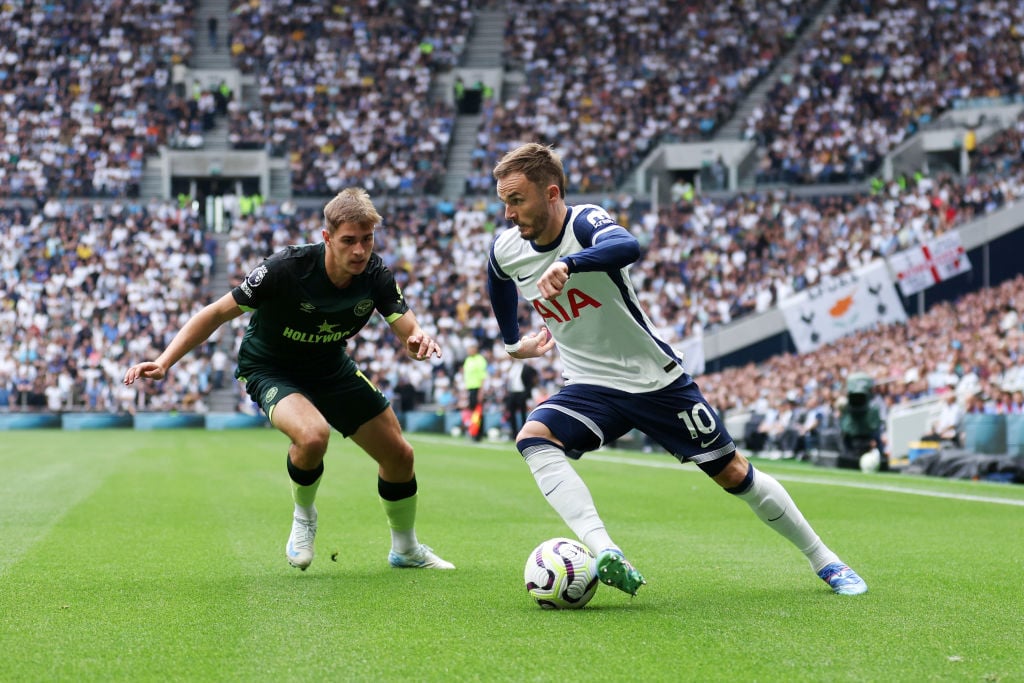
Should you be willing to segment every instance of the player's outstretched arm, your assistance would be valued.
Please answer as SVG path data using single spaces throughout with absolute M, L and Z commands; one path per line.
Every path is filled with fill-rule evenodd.
M 229 292 L 216 301 L 208 305 L 187 321 L 168 346 L 156 360 L 137 363 L 128 369 L 123 381 L 125 385 L 130 385 L 140 378 L 155 380 L 162 380 L 170 368 L 191 350 L 208 339 L 222 324 L 241 315 L 243 312 Z
M 412 311 L 408 311 L 390 324 L 391 329 L 398 337 L 405 347 L 408 355 L 415 360 L 426 360 L 432 355 L 438 358 L 442 356 L 440 345 L 432 338 L 423 331 Z

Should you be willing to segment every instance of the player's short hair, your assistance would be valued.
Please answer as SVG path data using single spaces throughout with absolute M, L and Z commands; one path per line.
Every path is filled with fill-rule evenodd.
M 560 155 L 551 147 L 542 145 L 538 143 L 527 143 L 506 153 L 493 170 L 493 175 L 497 181 L 514 173 L 521 173 L 532 183 L 546 186 L 553 184 L 558 186 L 560 197 L 565 198 L 566 177 Z
M 342 189 L 333 199 L 328 202 L 324 209 L 325 228 L 329 234 L 333 234 L 339 226 L 345 223 L 354 223 L 362 225 L 377 225 L 383 220 L 365 189 L 356 187 Z

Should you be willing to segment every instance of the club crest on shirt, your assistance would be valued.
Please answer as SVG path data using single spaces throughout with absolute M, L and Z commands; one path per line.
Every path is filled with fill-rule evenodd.
M 373 299 L 364 299 L 357 303 L 353 310 L 357 316 L 361 316 L 368 315 L 373 310 L 374 304 Z

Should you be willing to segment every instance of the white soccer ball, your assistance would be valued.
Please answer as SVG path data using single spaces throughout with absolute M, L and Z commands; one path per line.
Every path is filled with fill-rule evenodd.
M 860 456 L 859 461 L 860 470 L 865 473 L 872 473 L 880 471 L 881 461 L 881 454 L 877 448 L 873 448 Z
M 543 542 L 532 551 L 527 559 L 524 574 L 525 585 L 529 594 L 543 609 L 578 609 L 583 607 L 591 600 L 599 585 L 596 558 L 584 545 L 572 539 L 557 537 Z
M 462 436 L 462 429 L 458 426 L 453 426 L 449 431 L 450 436 L 458 438 Z

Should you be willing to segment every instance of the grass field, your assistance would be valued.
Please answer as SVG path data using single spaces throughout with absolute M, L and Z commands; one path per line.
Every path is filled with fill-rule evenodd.
M 691 466 L 680 466 L 667 456 L 611 451 L 589 454 L 578 464 L 612 533 L 649 580 L 636 599 L 604 586 L 583 611 L 542 611 L 527 597 L 521 581 L 525 558 L 538 541 L 571 534 L 545 502 L 511 444 L 474 444 L 446 437 L 413 435 L 420 488 L 419 537 L 459 567 L 453 572 L 388 569 L 386 523 L 376 496 L 375 466 L 354 444 L 334 437 L 318 502 L 320 521 L 317 560 L 305 574 L 287 566 L 283 551 L 292 515 L 283 436 L 272 430 L 135 432 L 5 432 L 0 439 L 0 637 L 0 681 L 1024 681 L 1024 487 L 820 469 L 804 463 L 762 462 L 757 465 L 783 481 L 821 536 L 870 583 L 867 596 L 834 596 L 797 551 Z

